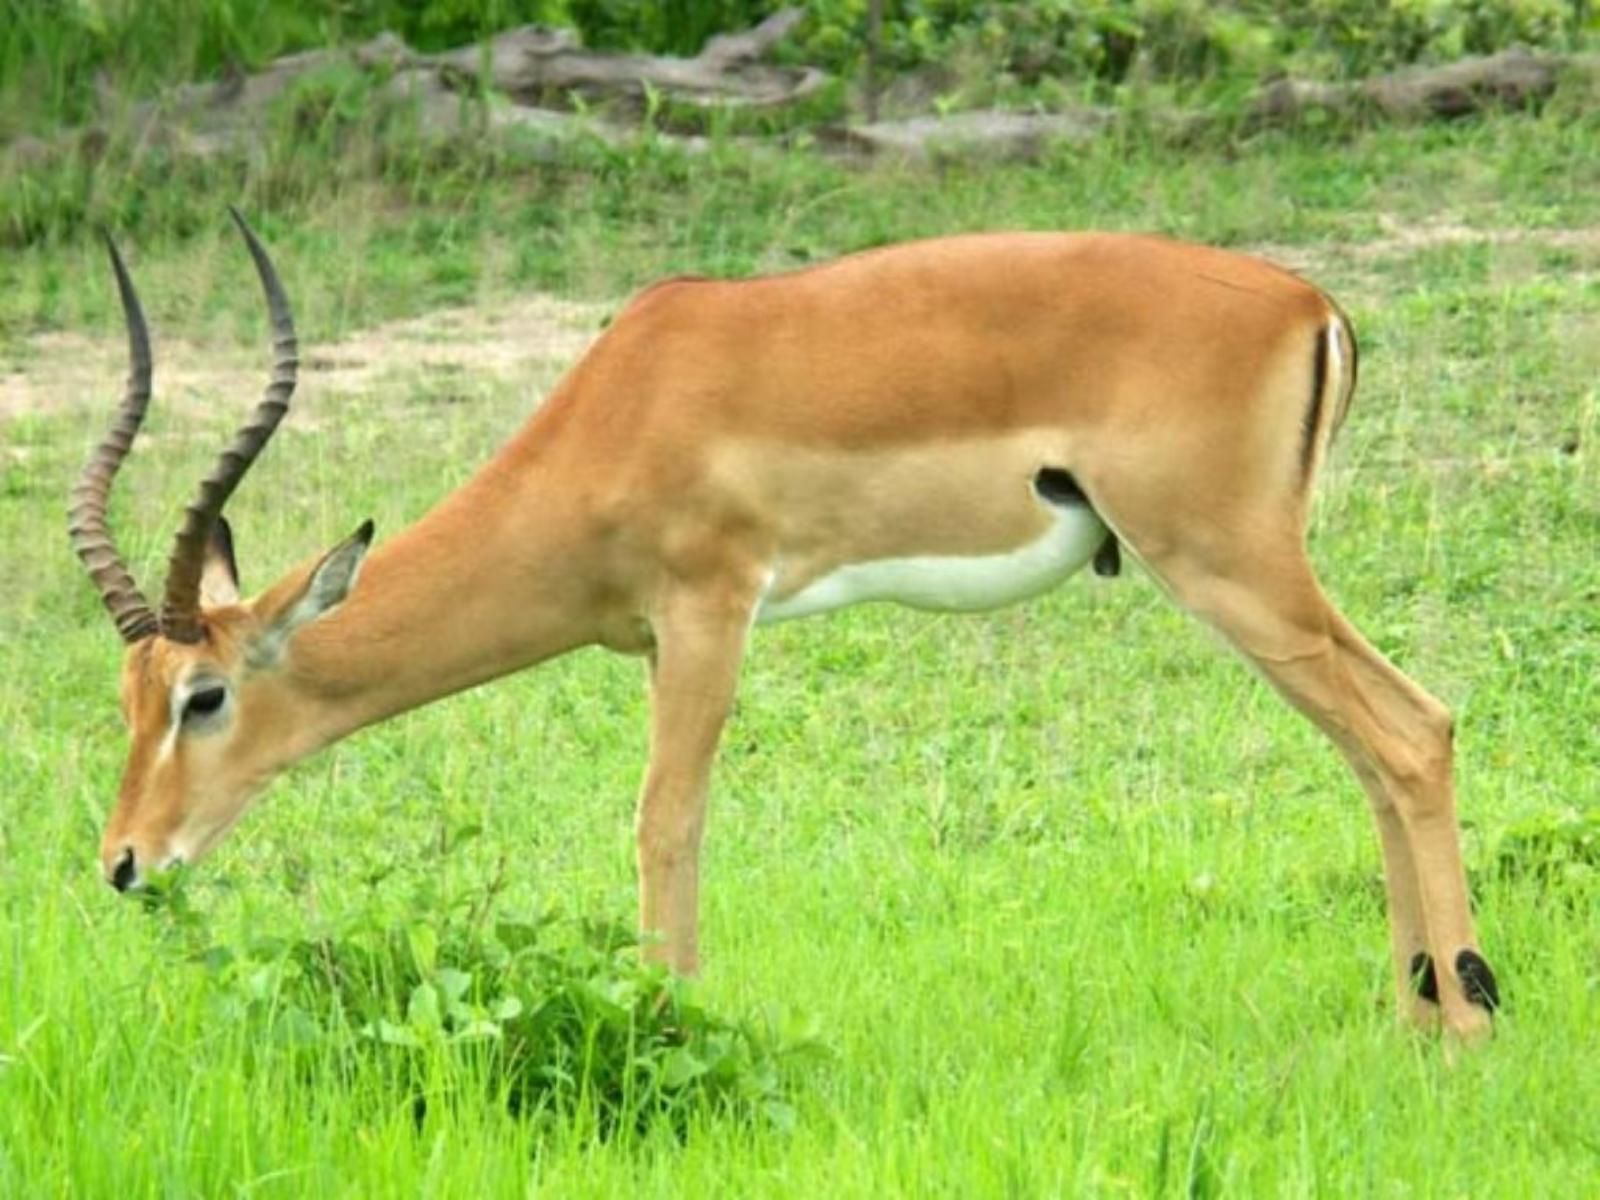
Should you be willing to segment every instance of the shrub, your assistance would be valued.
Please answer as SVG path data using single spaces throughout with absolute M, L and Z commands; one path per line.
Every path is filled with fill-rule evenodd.
M 418 888 L 404 920 L 366 917 L 335 934 L 312 937 L 259 936 L 240 942 L 209 942 L 205 921 L 187 901 L 180 876 L 157 882 L 146 897 L 203 975 L 203 988 L 222 1022 L 239 1030 L 259 1066 L 287 1066 L 312 1085 L 325 1086 L 331 1074 L 409 1104 L 420 1122 L 434 1103 L 504 1103 L 514 1114 L 536 1122 L 571 1122 L 602 1137 L 642 1132 L 663 1123 L 682 1136 L 697 1118 L 746 1120 L 788 1128 L 795 1118 L 788 1097 L 793 1065 L 819 1052 L 814 1039 L 780 1034 L 771 1020 L 734 1022 L 712 1014 L 660 969 L 639 964 L 635 937 L 619 925 L 546 915 L 518 918 L 502 914 L 492 888 L 474 899 L 442 905 Z

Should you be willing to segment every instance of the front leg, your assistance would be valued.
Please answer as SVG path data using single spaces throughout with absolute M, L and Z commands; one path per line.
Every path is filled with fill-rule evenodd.
M 646 960 L 664 962 L 681 975 L 697 972 L 698 867 L 710 774 L 722 728 L 730 711 L 756 596 L 754 589 L 727 587 L 674 596 L 653 621 L 655 648 L 650 660 L 651 733 L 649 763 L 638 806 L 636 824 L 640 898 L 640 926 Z

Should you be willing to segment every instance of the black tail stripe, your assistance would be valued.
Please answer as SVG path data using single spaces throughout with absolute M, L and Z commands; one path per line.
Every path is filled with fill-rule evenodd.
M 1349 405 L 1359 378 L 1359 364 L 1360 360 L 1359 343 L 1353 327 L 1347 318 L 1341 314 L 1341 324 L 1350 349 L 1349 381 L 1339 416 L 1341 427 L 1348 410 Z
M 1312 392 L 1310 406 L 1305 419 L 1302 452 L 1302 473 L 1309 475 L 1312 465 L 1322 403 L 1326 384 L 1328 349 L 1326 329 L 1319 327 L 1315 338 Z

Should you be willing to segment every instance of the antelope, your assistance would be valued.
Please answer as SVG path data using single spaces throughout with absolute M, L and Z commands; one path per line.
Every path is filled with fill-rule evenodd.
M 209 852 L 281 770 L 364 726 L 589 644 L 646 659 L 651 702 L 649 756 L 636 814 L 639 920 L 646 955 L 685 975 L 697 972 L 699 857 L 713 760 L 753 626 L 880 600 L 958 613 L 992 608 L 1043 593 L 1090 562 L 1110 574 L 1127 550 L 1180 606 L 1213 628 L 1339 749 L 1368 795 L 1382 850 L 1399 1016 L 1465 1038 L 1488 1031 L 1499 992 L 1473 932 L 1454 812 L 1451 714 L 1374 649 L 1324 595 L 1304 549 L 1313 482 L 1349 409 L 1358 367 L 1352 325 L 1331 299 L 1293 273 L 1252 257 L 1148 235 L 976 233 L 907 243 L 748 281 L 672 278 L 637 294 L 502 450 L 419 521 L 374 549 L 372 521 L 245 601 L 223 507 L 284 416 L 296 381 L 297 343 L 289 303 L 266 249 L 232 209 L 265 293 L 276 353 L 266 393 L 187 508 L 172 548 L 159 612 L 142 595 L 106 526 L 107 495 L 150 402 L 151 356 L 145 318 L 123 258 L 106 235 L 128 334 L 131 369 L 122 406 L 70 494 L 70 538 L 126 644 L 119 698 L 132 745 L 99 853 L 104 876 L 120 892 Z

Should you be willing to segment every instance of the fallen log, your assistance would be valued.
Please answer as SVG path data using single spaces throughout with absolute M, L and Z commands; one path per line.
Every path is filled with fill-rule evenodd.
M 569 107 L 574 96 L 586 101 L 621 99 L 645 101 L 652 92 L 683 103 L 758 108 L 787 105 L 816 92 L 828 79 L 816 68 L 775 66 L 758 61 L 793 30 L 805 15 L 799 8 L 785 8 L 749 30 L 712 37 L 695 58 L 610 53 L 585 50 L 570 31 L 530 25 L 497 35 L 485 46 L 471 46 L 419 59 L 421 63 L 444 71 L 447 81 L 478 81 L 522 104 Z
M 1495 108 L 1520 109 L 1531 107 L 1549 98 L 1565 75 L 1578 74 L 1600 79 L 1600 55 L 1536 54 L 1518 47 L 1489 56 L 1470 58 L 1439 66 L 1410 68 L 1352 83 L 1322 83 L 1283 78 L 1264 87 L 1249 108 L 1250 122 L 1257 125 L 1290 124 L 1313 112 L 1353 115 L 1369 112 L 1393 119 L 1457 118 Z
M 249 147 L 296 87 L 318 74 L 353 65 L 376 81 L 364 116 L 375 121 L 400 113 L 427 139 L 448 142 L 513 129 L 538 153 L 553 155 L 570 139 L 591 136 L 613 142 L 628 136 L 626 124 L 592 119 L 573 110 L 595 109 L 604 115 L 634 114 L 657 96 L 692 105 L 773 108 L 813 95 L 829 78 L 816 68 L 773 65 L 760 61 L 802 21 L 802 10 L 788 7 L 743 32 L 712 37 L 694 58 L 610 53 L 585 49 L 570 31 L 531 25 L 506 31 L 483 43 L 434 54 L 419 53 L 391 32 L 352 47 L 309 51 L 277 59 L 255 74 L 235 72 L 219 80 L 176 88 L 158 99 L 125 108 L 116 124 L 140 147 L 160 147 L 184 156 L 207 157 Z M 1516 49 L 1433 67 L 1417 67 L 1346 84 L 1279 79 L 1263 87 L 1244 111 L 1244 130 L 1290 125 L 1315 114 L 1406 120 L 1454 118 L 1493 108 L 1526 108 L 1544 102 L 1569 75 L 1600 81 L 1600 55 L 1540 54 Z M 1054 142 L 1083 143 L 1123 119 L 1115 109 L 1088 107 L 1053 114 L 987 110 L 820 128 L 815 132 L 823 149 L 855 158 L 1026 160 L 1039 158 Z M 64 150 L 95 159 L 111 141 L 105 123 L 49 141 L 19 137 L 4 153 L 14 167 L 43 163 Z M 1239 129 L 1239 115 L 1175 110 L 1142 116 L 1177 139 L 1202 134 L 1213 128 Z M 704 145 L 703 138 L 671 138 L 690 149 Z M 118 98 L 107 94 L 101 107 L 116 113 Z
M 1115 118 L 1109 109 L 1083 109 L 1071 112 L 1042 114 L 996 110 L 977 110 L 941 116 L 930 115 L 822 130 L 818 135 L 824 147 L 859 157 L 885 157 L 909 161 L 935 161 L 955 158 L 994 161 L 1025 161 L 1040 158 L 1053 143 L 1081 144 L 1100 134 Z
M 688 104 L 772 109 L 814 94 L 829 78 L 816 68 L 778 66 L 759 61 L 803 19 L 802 10 L 787 7 L 744 32 L 715 36 L 693 59 L 584 50 L 570 31 L 532 25 L 508 30 L 483 43 L 435 54 L 419 53 L 391 32 L 351 47 L 308 51 L 278 58 L 256 73 L 233 72 L 216 81 L 179 86 L 155 100 L 122 107 L 114 94 L 101 98 L 105 113 L 123 112 L 116 124 L 128 128 L 136 145 L 164 147 L 185 156 L 208 157 L 245 148 L 265 130 L 269 118 L 295 87 L 323 72 L 350 64 L 381 79 L 373 91 L 372 116 L 394 110 L 414 114 L 418 131 L 433 139 L 472 136 L 487 128 L 530 130 L 553 145 L 588 132 L 612 141 L 621 133 L 571 113 L 588 103 L 619 101 L 636 110 L 653 95 Z M 104 148 L 109 138 L 103 127 L 76 132 L 71 139 L 81 149 Z M 31 161 L 48 155 L 48 146 L 33 139 L 22 149 Z M 478 98 L 486 91 L 510 101 L 484 112 Z

